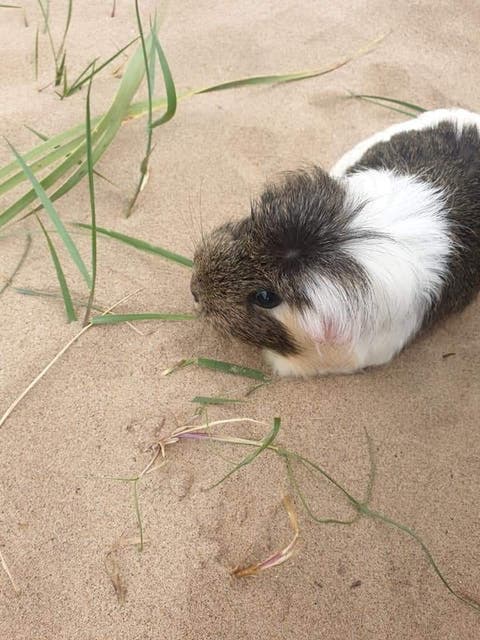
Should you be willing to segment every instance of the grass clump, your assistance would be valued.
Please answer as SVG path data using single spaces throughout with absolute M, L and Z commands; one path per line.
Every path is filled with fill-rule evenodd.
M 261 453 L 269 451 L 277 455 L 285 464 L 293 495 L 298 497 L 307 515 L 316 522 L 322 524 L 351 525 L 364 517 L 372 519 L 397 530 L 408 536 L 420 547 L 433 570 L 449 593 L 461 602 L 480 613 L 480 603 L 475 599 L 468 596 L 453 588 L 441 570 L 432 553 L 419 534 L 409 527 L 370 507 L 376 470 L 372 439 L 366 434 L 370 464 L 369 476 L 363 499 L 358 499 L 319 464 L 300 454 L 276 443 L 280 428 L 280 418 L 275 418 L 270 432 L 261 440 L 233 436 L 212 434 L 211 429 L 216 426 L 246 422 L 266 425 L 261 421 L 240 417 L 225 420 L 209 421 L 199 425 L 187 425 L 177 429 L 156 444 L 154 456 L 146 467 L 150 471 L 159 457 L 166 461 L 166 450 L 171 446 L 183 440 L 217 442 L 237 446 L 250 447 L 254 450 L 210 488 L 216 487 L 242 468 L 252 463 Z M 319 518 L 315 516 L 296 479 L 293 470 L 296 465 L 302 465 L 312 473 L 325 479 L 341 494 L 353 510 L 353 517 L 349 520 L 341 520 L 337 518 Z M 283 550 L 274 554 L 265 561 L 242 570 L 233 570 L 238 577 L 253 575 L 260 569 L 278 565 L 290 556 L 298 535 L 298 525 L 295 517 L 289 513 L 295 534 L 291 544 Z

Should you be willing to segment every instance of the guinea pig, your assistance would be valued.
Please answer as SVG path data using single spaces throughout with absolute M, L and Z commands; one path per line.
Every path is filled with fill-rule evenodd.
M 225 224 L 203 238 L 195 252 L 191 288 L 200 315 L 210 321 L 218 330 L 263 349 L 267 360 L 277 374 L 304 376 L 332 373 L 351 373 L 364 368 L 387 363 L 417 335 L 447 315 L 462 310 L 480 289 L 480 115 L 459 109 L 440 109 L 392 126 L 358 144 L 338 161 L 329 173 L 320 168 L 286 174 L 282 182 L 267 185 L 246 218 Z

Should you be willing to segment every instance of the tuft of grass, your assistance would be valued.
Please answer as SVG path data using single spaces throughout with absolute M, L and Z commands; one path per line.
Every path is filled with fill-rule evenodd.
M 67 15 L 63 34 L 58 49 L 54 43 L 52 33 L 50 27 L 50 5 L 48 1 L 45 6 L 42 0 L 36 0 L 39 6 L 44 20 L 44 32 L 47 34 L 55 66 L 55 72 L 54 83 L 56 87 L 66 83 L 66 54 L 65 45 L 71 22 L 73 6 L 73 0 L 68 0 L 67 11 Z M 38 48 L 35 55 L 38 61 Z
M 370 503 L 374 478 L 376 469 L 373 444 L 367 433 L 368 450 L 370 461 L 370 471 L 364 499 L 357 499 L 340 483 L 317 463 L 294 451 L 286 449 L 274 442 L 278 432 L 278 428 L 274 428 L 263 440 L 254 440 L 246 438 L 231 436 L 212 435 L 210 428 L 214 426 L 245 421 L 266 424 L 252 419 L 238 418 L 233 418 L 197 425 L 190 425 L 177 429 L 170 435 L 162 439 L 158 445 L 165 460 L 165 451 L 167 447 L 183 440 L 190 440 L 213 441 L 233 445 L 254 447 L 255 451 L 227 474 L 222 481 L 241 467 L 255 459 L 261 451 L 269 450 L 279 456 L 286 465 L 288 478 L 292 479 L 291 470 L 294 463 L 306 466 L 311 472 L 324 478 L 340 492 L 354 511 L 354 519 L 347 521 L 342 521 L 336 518 L 323 518 L 313 517 L 314 521 L 323 524 L 343 524 L 350 525 L 363 517 L 369 518 L 391 527 L 403 533 L 419 545 L 429 564 L 446 589 L 461 602 L 480 613 L 480 603 L 475 599 L 453 588 L 444 575 L 430 550 L 418 533 L 411 528 L 382 513 L 370 508 Z M 292 489 L 295 495 L 299 495 L 301 503 L 305 507 L 306 503 L 302 498 L 303 494 L 298 494 L 298 482 L 291 482 Z M 306 508 L 306 512 L 311 518 L 313 514 L 311 508 Z
M 351 97 L 363 100 L 394 111 L 401 113 L 410 117 L 416 117 L 420 113 L 427 111 L 428 110 L 415 104 L 397 99 L 374 95 L 350 93 Z
M 105 61 L 97 65 L 98 58 L 89 63 L 71 84 L 69 85 L 65 83 L 61 96 L 62 98 L 69 97 L 81 89 L 86 84 L 90 82 L 93 77 L 99 73 L 125 52 L 131 45 L 138 41 L 138 37 L 136 37 Z
M 131 237 L 121 233 L 101 227 L 97 227 L 97 233 L 118 240 L 139 250 L 154 254 L 181 265 L 191 268 L 194 262 L 190 259 L 152 244 L 140 239 Z M 91 231 L 93 227 L 89 224 L 81 223 L 74 223 L 75 227 L 86 229 Z
M 53 202 L 72 189 L 87 173 L 86 163 L 85 122 L 48 139 L 23 155 L 34 171 L 54 166 L 41 181 L 43 189 L 56 188 L 50 196 Z M 145 64 L 142 47 L 139 47 L 128 64 L 116 95 L 108 112 L 92 120 L 93 163 L 97 162 L 112 142 L 122 123 L 143 116 L 149 112 L 149 100 L 131 104 L 145 73 Z M 327 74 L 371 50 L 381 40 L 377 38 L 374 42 L 338 63 L 313 71 L 298 72 L 287 74 L 250 77 L 196 89 L 177 96 L 177 100 L 190 98 L 199 94 L 254 85 L 276 84 L 297 81 Z M 30 206 L 35 199 L 35 192 L 29 191 L 0 213 L 0 227 L 10 222 L 21 212 L 28 212 Z M 11 163 L 0 169 L 0 196 L 5 195 L 22 181 L 22 173 L 11 176 L 16 168 L 15 164 Z M 162 98 L 151 101 L 152 112 L 168 110 L 168 99 Z M 152 41 L 149 37 L 144 40 L 147 51 L 152 49 Z

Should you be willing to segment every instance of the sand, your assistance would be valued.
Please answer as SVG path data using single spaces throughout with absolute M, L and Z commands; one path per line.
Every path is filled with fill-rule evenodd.
M 191 418 L 194 395 L 241 395 L 249 382 L 192 367 L 165 378 L 160 372 L 183 357 L 202 355 L 262 368 L 259 352 L 221 339 L 198 324 L 141 324 L 142 336 L 125 325 L 88 330 L 22 402 L 0 430 L 0 550 L 21 593 L 16 595 L 4 570 L 0 568 L 0 637 L 6 640 L 221 639 L 354 639 L 469 640 L 480 636 L 480 617 L 448 592 L 417 545 L 402 533 L 365 518 L 350 526 L 315 524 L 297 505 L 302 535 L 292 560 L 255 578 L 232 579 L 230 568 L 258 560 L 287 543 L 292 535 L 280 500 L 290 489 L 282 461 L 268 453 L 214 490 L 205 490 L 231 467 L 222 456 L 239 460 L 240 450 L 213 449 L 204 443 L 181 443 L 169 449 L 167 466 L 147 476 L 138 486 L 145 538 L 144 552 L 122 543 L 138 537 L 130 484 L 110 478 L 135 477 L 150 459 L 146 447 Z M 185 0 L 168 4 L 161 37 L 180 90 L 249 75 L 309 69 L 333 63 L 379 36 L 391 32 L 375 51 L 328 76 L 290 85 L 207 94 L 182 103 L 174 120 L 156 132 L 150 180 L 129 220 L 122 215 L 134 188 L 144 143 L 144 120 L 126 125 L 97 168 L 119 186 L 96 180 L 100 224 L 189 255 L 201 229 L 247 213 L 250 197 L 275 173 L 314 161 L 328 167 L 355 142 L 403 116 L 347 97 L 347 90 L 398 97 L 431 108 L 454 105 L 480 110 L 476 64 L 480 8 L 472 1 L 396 2 L 382 0 L 322 2 Z M 211 419 L 243 415 L 268 421 L 282 417 L 281 443 L 313 458 L 360 498 L 369 475 L 365 429 L 375 442 L 377 472 L 371 507 L 415 529 L 426 542 L 453 589 L 480 597 L 480 464 L 479 303 L 411 346 L 387 368 L 353 376 L 308 380 L 280 380 L 256 392 L 242 407 L 211 408 Z M 24 123 L 50 135 L 83 120 L 85 91 L 61 102 L 50 87 L 39 93 L 54 73 L 45 37 L 41 37 L 40 77 L 34 80 L 33 54 L 38 11 L 33 0 L 26 3 L 30 26 L 26 28 L 20 11 L 0 9 L 0 132 L 24 151 L 36 143 Z M 9 287 L 1 298 L 0 414 L 81 327 L 65 323 L 61 301 L 22 296 Z M 120 308 L 124 311 L 190 311 L 189 271 L 103 238 L 100 242 L 98 302 L 105 307 L 138 288 L 142 290 Z M 72 76 L 95 56 L 105 57 L 136 34 L 132 2 L 118 1 L 116 18 L 109 18 L 110 2 L 76 1 L 68 48 Z M 10 274 L 22 252 L 27 228 L 33 232 L 33 248 L 13 284 L 56 291 L 55 275 L 42 237 L 32 221 L 11 226 L 0 238 L 0 273 Z M 302 474 L 302 483 L 318 516 L 347 517 L 351 514 L 340 494 Z M 88 221 L 88 189 L 84 182 L 57 203 L 64 220 Z M 119 81 L 107 71 L 93 85 L 93 110 L 100 114 L 109 104 Z M 124 605 L 119 603 L 106 567 L 115 563 L 126 590 Z M 51 1 L 54 36 L 61 33 L 66 3 Z M 243 424 L 228 432 L 260 438 L 270 428 Z M 64 259 L 75 296 L 85 296 L 85 288 Z M 10 161 L 10 151 L 1 143 L 0 162 Z M 88 237 L 78 236 L 83 253 L 88 256 Z M 155 3 L 142 2 L 145 17 Z

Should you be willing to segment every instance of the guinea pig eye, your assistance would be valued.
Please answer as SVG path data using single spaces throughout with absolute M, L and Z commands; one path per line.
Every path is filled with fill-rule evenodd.
M 275 307 L 279 305 L 282 301 L 281 299 L 275 292 L 263 289 L 260 289 L 252 294 L 251 298 L 254 304 L 260 307 L 270 309 Z

